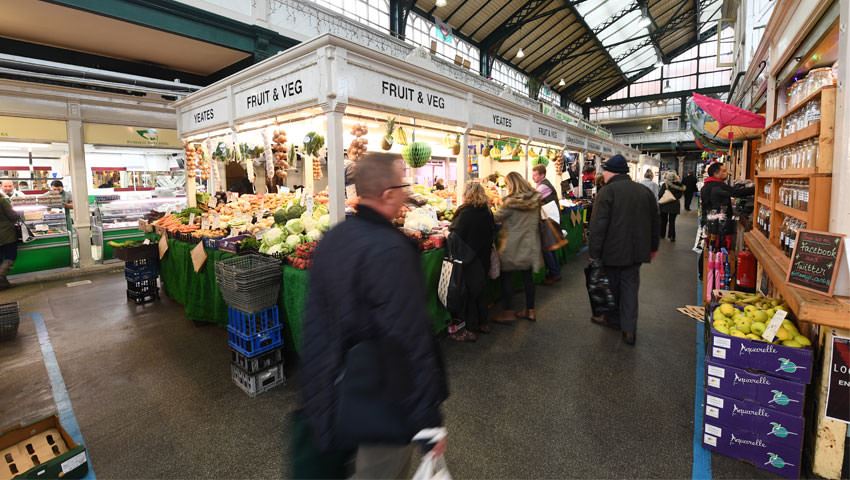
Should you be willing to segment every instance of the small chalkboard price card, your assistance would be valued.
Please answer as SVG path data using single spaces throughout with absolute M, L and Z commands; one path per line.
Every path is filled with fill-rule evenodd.
M 824 295 L 832 296 L 835 281 L 840 265 L 843 235 L 809 230 L 799 230 L 792 257 L 787 279 L 788 284 Z

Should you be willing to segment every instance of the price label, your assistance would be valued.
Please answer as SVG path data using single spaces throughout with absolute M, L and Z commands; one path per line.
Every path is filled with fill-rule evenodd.
M 765 330 L 762 335 L 762 338 L 769 342 L 773 341 L 777 332 L 783 321 L 789 313 L 783 310 L 778 310 L 769 322 Z
M 312 196 L 308 196 L 306 200 L 306 213 L 310 216 L 312 216 L 314 207 L 314 199 Z
M 346 186 L 345 190 L 346 198 L 348 199 L 352 199 L 356 197 L 357 197 L 357 192 L 355 184 L 351 184 Z
M 208 218 L 207 217 L 203 217 L 201 221 L 201 230 L 209 230 L 210 226 L 210 223 Z
M 215 195 L 211 195 L 209 200 L 207 204 L 208 207 L 212 209 L 216 208 L 218 201 L 217 197 Z
M 205 263 L 207 259 L 207 255 L 204 247 L 203 242 L 199 242 L 191 251 L 191 257 L 193 265 L 193 268 L 196 273 L 202 268 Z
M 193 225 L 195 220 L 196 214 L 194 213 L 190 213 L 188 221 L 188 225 Z
M 214 214 L 212 218 L 212 227 L 215 231 L 216 230 L 220 229 L 220 217 L 218 214 Z
M 165 234 L 161 234 L 158 246 L 159 250 L 159 258 L 162 259 L 166 253 L 168 249 L 168 245 L 167 238 Z

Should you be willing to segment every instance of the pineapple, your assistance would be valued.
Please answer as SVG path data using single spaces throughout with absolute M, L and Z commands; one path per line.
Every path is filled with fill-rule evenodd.
M 382 140 L 382 150 L 388 151 L 393 147 L 394 141 L 393 133 L 396 121 L 396 117 L 392 117 L 387 120 L 386 127 L 386 133 Z

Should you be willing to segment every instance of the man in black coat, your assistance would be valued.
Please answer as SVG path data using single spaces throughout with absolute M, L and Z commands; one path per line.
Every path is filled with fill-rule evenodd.
M 697 191 L 697 179 L 693 172 L 691 172 L 686 175 L 682 181 L 682 183 L 685 187 L 684 200 L 685 211 L 689 211 L 691 210 L 690 206 L 694 195 Z
M 752 196 L 755 191 L 754 186 L 748 185 L 733 186 L 726 183 L 729 175 L 726 164 L 720 163 L 712 163 L 707 170 L 708 176 L 704 181 L 704 185 L 700 193 L 702 205 L 702 224 L 707 226 L 709 213 L 722 213 L 728 221 L 722 223 L 725 227 L 722 232 L 715 232 L 729 235 L 735 233 L 735 223 L 731 222 L 733 218 L 732 197 L 741 197 Z
M 309 292 L 305 311 L 300 379 L 304 412 L 318 449 L 332 452 L 344 439 L 340 431 L 365 430 L 402 432 L 394 437 L 359 443 L 356 456 L 356 478 L 401 478 L 411 458 L 410 440 L 420 429 L 437 427 L 442 424 L 440 405 L 448 396 L 445 372 L 426 308 L 426 291 L 418 248 L 391 223 L 407 199 L 401 163 L 389 156 L 370 154 L 358 161 L 355 170 L 355 183 L 360 200 L 357 215 L 332 228 L 318 245 L 310 275 Z M 357 377 L 343 379 L 360 384 L 395 385 L 394 389 L 384 387 L 376 401 L 367 407 L 391 398 L 392 412 L 387 412 L 382 421 L 392 425 L 364 425 L 364 416 L 347 414 L 336 417 L 342 404 L 339 392 L 342 375 L 353 376 L 348 359 L 354 347 L 379 344 L 381 352 L 393 352 L 377 359 L 381 367 Z M 362 401 L 352 409 L 363 407 Z
M 651 262 L 659 246 L 659 212 L 656 198 L 650 190 L 630 179 L 628 165 L 624 157 L 616 155 L 607 160 L 603 165 L 605 184 L 595 199 L 589 229 L 589 255 L 591 262 L 601 262 L 609 279 L 612 291 L 618 304 L 618 315 L 610 315 L 606 325 L 621 329 L 624 342 L 633 346 L 636 340 L 636 326 L 638 314 L 639 274 L 641 264 Z M 605 324 L 605 320 L 594 318 L 594 323 Z

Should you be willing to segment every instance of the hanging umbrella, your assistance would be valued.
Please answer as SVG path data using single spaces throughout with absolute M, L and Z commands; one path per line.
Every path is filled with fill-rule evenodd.
M 765 125 L 765 120 L 763 116 L 713 98 L 694 93 L 688 103 L 687 112 L 693 128 L 707 136 L 717 140 L 721 140 L 731 143 L 739 143 L 745 139 L 758 136 Z
M 700 149 L 708 152 L 715 153 L 724 154 L 729 150 L 730 144 L 719 139 L 714 139 L 709 137 L 698 131 L 692 127 L 692 132 L 694 136 L 695 142 Z

